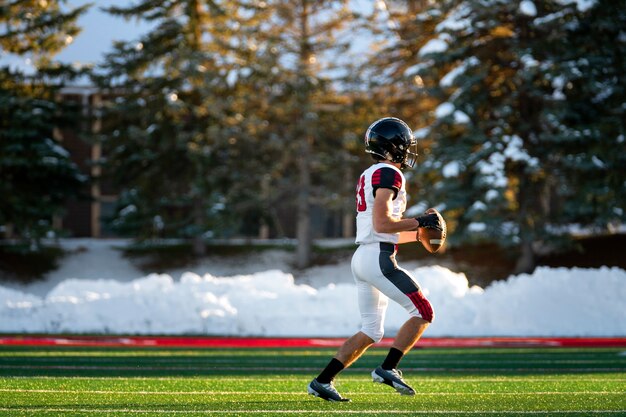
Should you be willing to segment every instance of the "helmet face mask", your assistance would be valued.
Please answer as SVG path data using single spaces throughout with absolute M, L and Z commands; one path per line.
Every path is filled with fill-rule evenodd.
M 400 163 L 402 168 L 412 168 L 415 164 L 417 156 L 417 143 L 412 131 L 407 124 L 398 118 L 390 117 L 386 117 L 376 121 L 369 126 L 365 135 L 365 144 L 366 152 L 374 156 L 375 159 L 387 160 L 396 163 Z
M 417 160 L 418 153 L 417 152 L 417 142 L 418 141 L 414 140 L 410 148 L 407 152 L 405 158 L 405 159 L 402 164 L 403 169 L 404 168 L 412 168 L 414 167 Z

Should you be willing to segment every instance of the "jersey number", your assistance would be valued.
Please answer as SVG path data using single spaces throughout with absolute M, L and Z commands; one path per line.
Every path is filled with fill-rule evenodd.
M 367 207 L 365 199 L 365 176 L 361 176 L 357 185 L 356 196 L 356 207 L 358 212 L 362 212 L 366 211 Z

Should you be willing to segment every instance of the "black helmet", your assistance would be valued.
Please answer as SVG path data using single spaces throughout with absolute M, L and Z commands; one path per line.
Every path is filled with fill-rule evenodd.
M 415 165 L 417 154 L 417 143 L 412 131 L 406 123 L 399 119 L 394 117 L 386 117 L 376 121 L 369 126 L 365 135 L 365 146 L 366 152 L 373 155 L 375 159 L 387 160 L 396 163 L 401 163 L 402 168 L 411 167 Z

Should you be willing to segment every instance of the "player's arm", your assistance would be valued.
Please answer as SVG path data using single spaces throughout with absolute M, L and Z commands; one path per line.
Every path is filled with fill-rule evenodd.
M 401 244 L 414 242 L 418 241 L 417 236 L 418 235 L 416 231 L 403 231 L 399 233 L 398 244 Z
M 413 242 L 417 240 L 417 233 L 415 233 L 418 227 L 426 227 L 435 228 L 441 231 L 441 226 L 437 216 L 428 212 L 421 216 L 414 218 L 397 219 L 392 216 L 392 201 L 396 194 L 395 190 L 387 188 L 378 188 L 376 192 L 374 200 L 373 215 L 373 226 L 375 231 L 379 233 L 400 233 L 398 244 Z
M 374 230 L 378 233 L 397 233 L 407 231 L 417 230 L 419 224 L 418 220 L 414 218 L 398 219 L 392 217 L 392 202 L 395 195 L 395 190 L 388 188 L 378 188 L 374 197 L 373 216 L 373 224 Z

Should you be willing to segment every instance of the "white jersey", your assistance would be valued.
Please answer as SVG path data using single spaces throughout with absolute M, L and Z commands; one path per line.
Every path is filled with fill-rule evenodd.
M 356 244 L 365 244 L 379 242 L 386 242 L 396 244 L 399 239 L 399 233 L 377 233 L 373 227 L 373 210 L 375 193 L 378 188 L 387 188 L 393 190 L 395 194 L 392 204 L 392 218 L 400 220 L 406 208 L 406 201 L 405 179 L 400 169 L 392 165 L 385 163 L 376 163 L 364 171 L 360 177 L 357 186 L 356 195 L 357 217 L 357 229 Z

